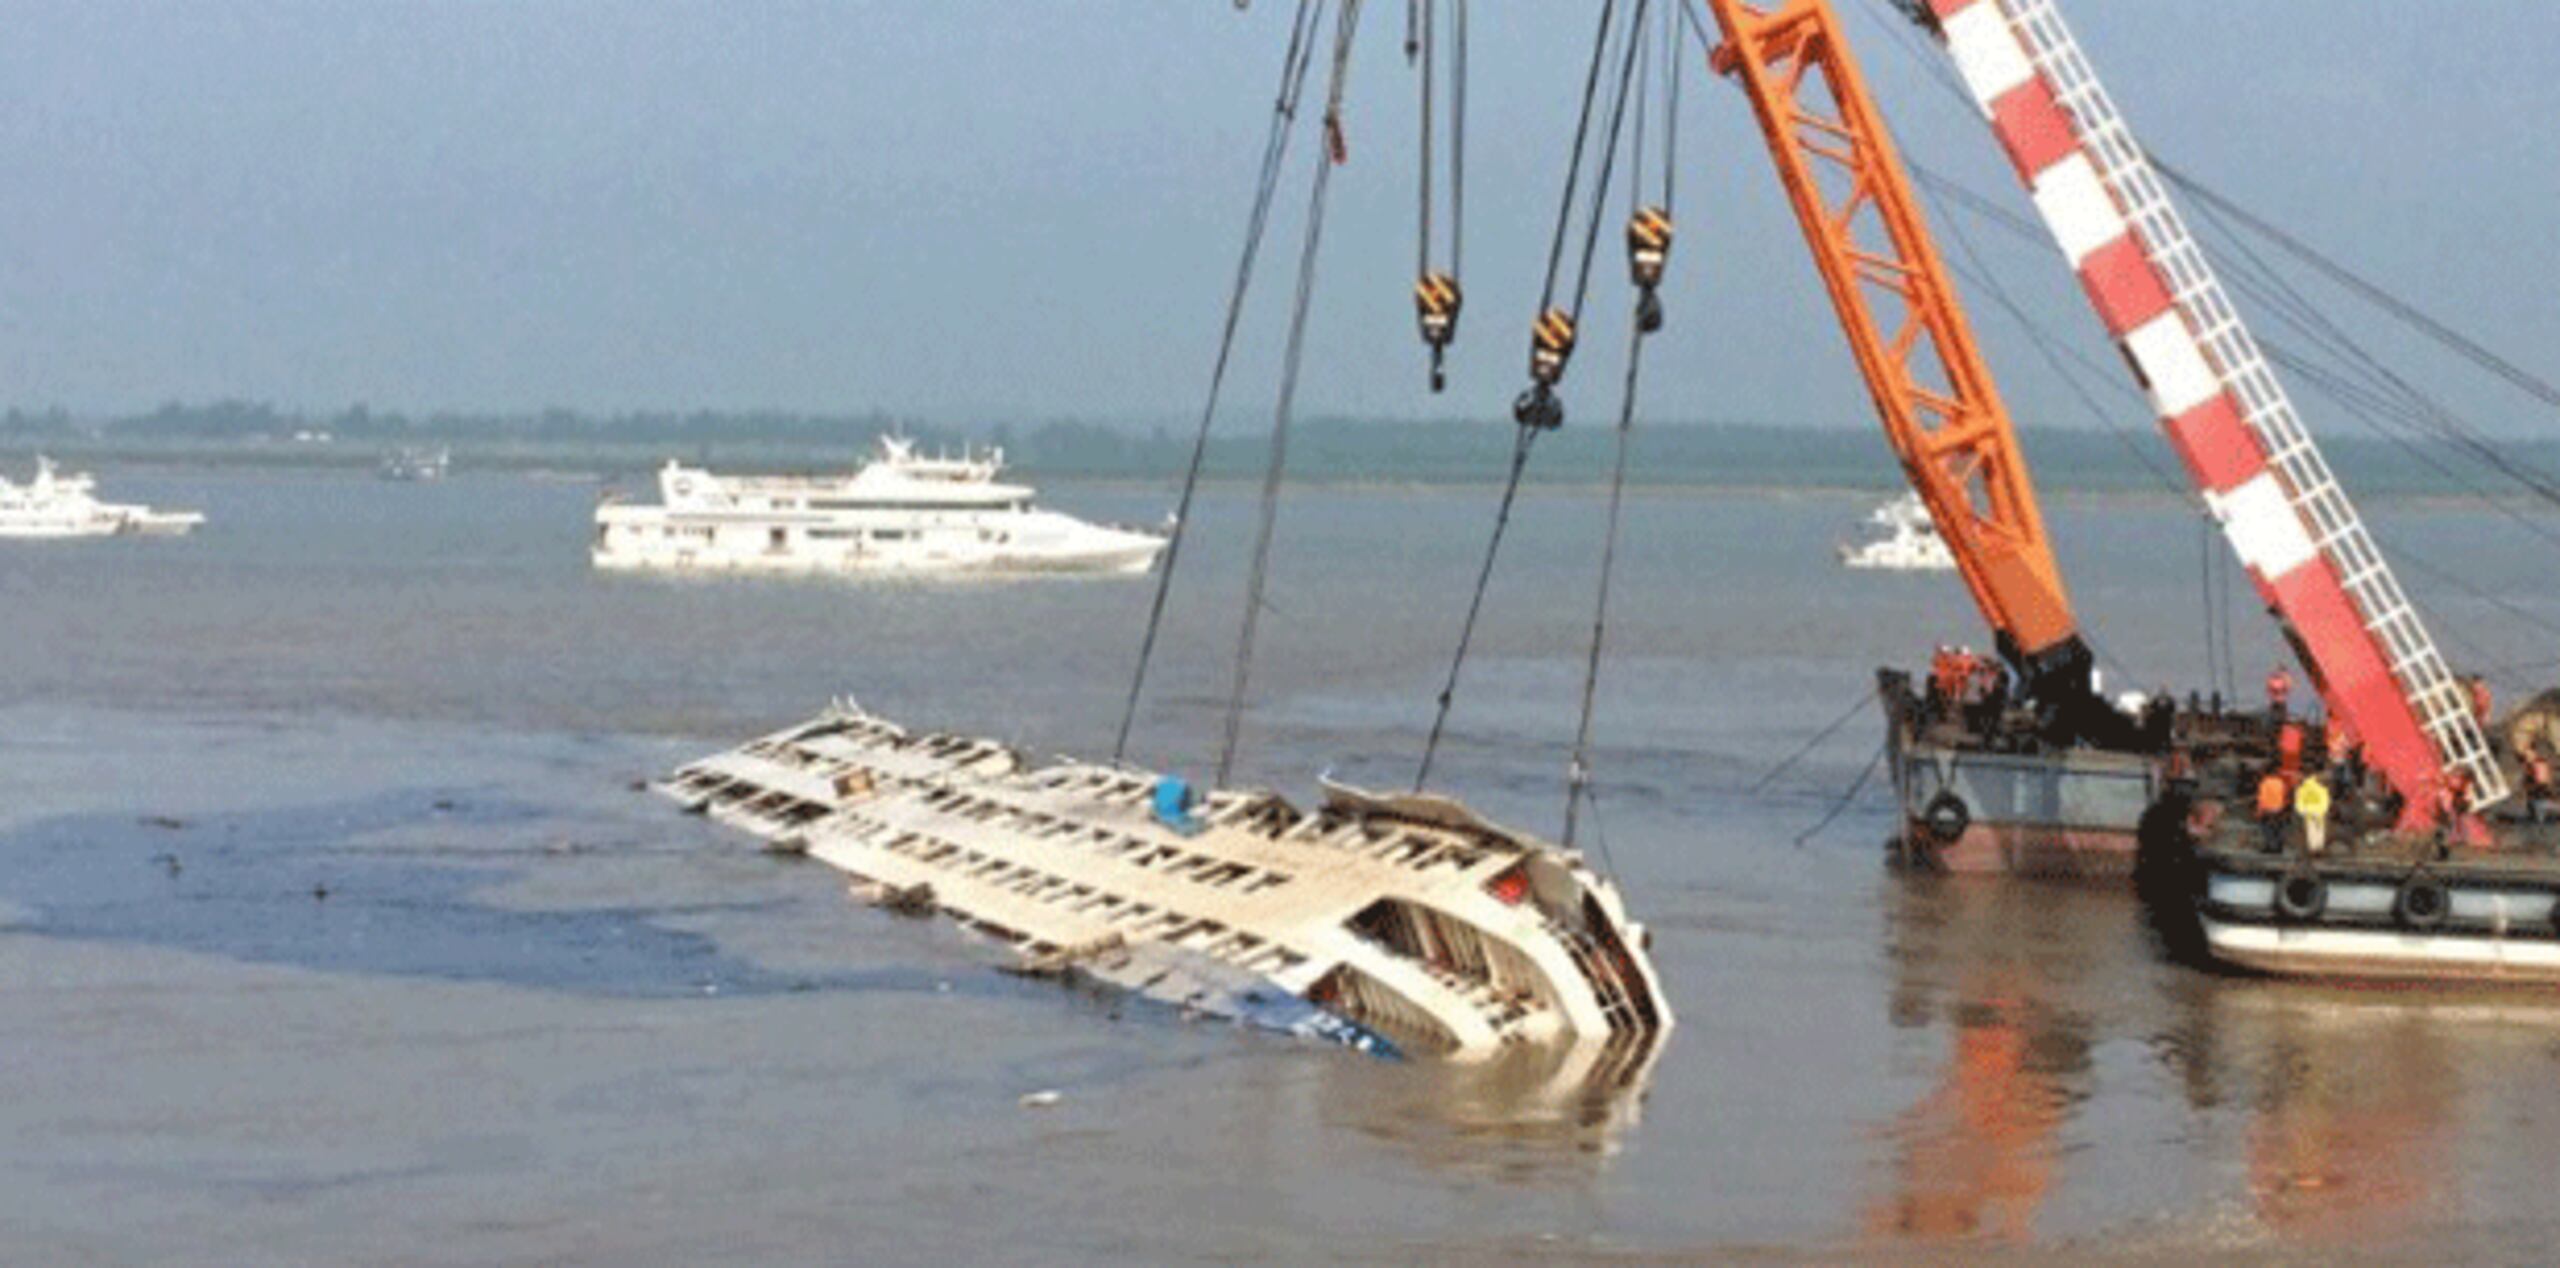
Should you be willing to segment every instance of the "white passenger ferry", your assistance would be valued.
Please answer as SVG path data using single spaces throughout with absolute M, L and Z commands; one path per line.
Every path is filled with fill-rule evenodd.
M 593 561 L 598 568 L 703 571 L 870 573 L 993 572 L 1145 572 L 1165 547 L 1167 538 L 1153 531 L 1095 524 L 1034 506 L 1032 488 L 995 482 L 1003 462 L 1001 449 L 924 457 L 904 438 L 883 434 L 878 458 L 848 476 L 724 476 L 671 461 L 659 472 L 660 506 L 608 500 L 597 509 Z
M 1950 571 L 1957 567 L 1951 551 L 1937 531 L 1929 511 L 1916 494 L 1907 494 L 1875 509 L 1868 521 L 1889 531 L 1887 536 L 1856 544 L 1843 544 L 1838 547 L 1839 562 L 1847 568 L 1895 571 Z
M 0 538 L 71 538 L 125 535 L 184 535 L 205 521 L 202 513 L 190 511 L 158 511 L 143 505 L 100 502 L 95 496 L 95 480 L 86 473 L 58 473 L 49 459 L 39 456 L 34 477 L 22 485 L 0 475 Z

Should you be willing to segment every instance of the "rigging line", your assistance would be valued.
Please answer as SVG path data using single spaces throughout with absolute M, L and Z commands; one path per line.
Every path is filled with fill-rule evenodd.
M 1644 18 L 1639 14 L 1633 28 L 1645 46 L 1637 56 L 1634 72 L 1634 118 L 1629 150 L 1634 157 L 1628 165 L 1628 204 L 1631 209 L 1643 205 L 1646 146 L 1646 133 L 1653 61 L 1649 30 L 1644 24 Z
M 2425 394 L 2378 359 L 2282 278 L 2260 255 L 2208 206 L 2204 213 L 2236 251 L 2258 269 L 2265 282 L 2294 306 L 2297 320 L 2362 373 L 2389 386 L 2390 392 L 2421 415 L 2430 430 L 2486 467 L 2528 488 L 2544 501 L 2560 507 L 2560 486 L 2549 473 L 2501 455 L 2477 429 Z
M 1762 792 L 1868 708 L 1878 701 L 1874 690 L 1862 690 L 1849 709 L 1821 728 L 1809 739 L 1751 785 L 1748 791 L 1755 794 Z
M 2391 550 L 2395 559 L 2405 559 L 2418 571 L 2450 585 L 2471 599 L 2491 605 L 2517 620 L 2550 634 L 2560 635 L 2560 625 L 2549 618 L 2525 608 L 2504 597 L 2470 582 L 2423 556 L 2412 554 L 2395 544 Z
M 1542 312 L 1552 307 L 1556 281 L 1561 264 L 1572 208 L 1575 202 L 1597 88 L 1606 60 L 1617 0 L 1603 0 L 1585 85 L 1561 204 L 1551 243 L 1539 307 Z
M 1568 312 L 1578 322 L 1586 299 L 1601 225 L 1607 202 L 1607 190 L 1617 155 L 1634 70 L 1645 42 L 1643 36 L 1649 0 L 1635 0 L 1628 26 L 1625 51 L 1617 81 L 1608 130 L 1592 192 L 1574 298 Z
M 2224 653 L 2223 669 L 2225 677 L 2221 685 L 2226 698 L 2235 701 L 2239 698 L 2239 674 L 2231 615 L 2235 558 L 2226 555 L 2221 557 L 2218 571 L 2219 601 L 2217 616 Z
M 1678 124 L 1685 60 L 1681 55 L 1679 15 L 1676 5 L 1666 5 L 1663 49 L 1668 85 L 1664 113 L 1664 146 L 1663 207 L 1667 213 L 1674 209 L 1678 166 Z
M 1697 0 L 1678 0 L 1678 8 L 1681 17 L 1685 19 L 1684 25 L 1697 36 L 1702 54 L 1712 56 L 1722 41 L 1711 30 L 1697 6 Z
M 1434 13 L 1438 0 L 1410 0 L 1408 12 L 1408 40 L 1416 20 L 1411 5 L 1419 5 L 1420 55 L 1419 100 L 1419 203 L 1416 278 L 1429 277 L 1433 241 L 1434 143 L 1435 76 L 1437 57 L 1435 46 Z
M 2315 364 L 2292 355 L 2270 351 L 2271 359 L 2323 394 L 2376 435 L 2393 444 L 2414 461 L 2444 477 L 2473 500 L 2498 513 L 2532 535 L 2560 545 L 2560 530 L 2512 505 L 2394 428 L 2423 432 L 2424 426 L 2401 408 L 2368 395 L 2367 390 Z
M 1186 534 L 1214 419 L 1271 210 L 1314 45 L 1311 38 L 1322 11 L 1322 0 L 1300 0 L 1293 22 L 1258 174 L 1256 191 L 1230 294 L 1207 394 L 1187 464 L 1185 476 L 1113 750 L 1112 761 L 1116 766 L 1124 759 Z
M 1283 361 L 1268 458 L 1261 494 L 1258 525 L 1214 786 L 1225 787 L 1232 775 L 1256 639 L 1263 608 L 1295 392 L 1303 361 L 1306 326 L 1316 275 L 1332 170 L 1336 165 L 1330 153 L 1319 152 L 1312 181 L 1293 306 Z M 1336 125 L 1344 96 L 1353 41 L 1363 0 L 1343 0 L 1337 11 L 1335 44 L 1326 113 L 1328 129 Z
M 1626 878 L 1614 862 L 1604 821 L 1599 791 L 1597 785 L 1585 787 L 1584 794 L 1590 808 L 1594 829 L 1593 838 L 1604 868 L 1606 872 L 1624 882 Z
M 2543 403 L 2560 407 L 2560 387 L 2503 357 L 2323 253 L 2300 238 L 2248 210 L 2173 165 L 2154 157 L 2152 163 L 2166 180 L 2202 203 L 2214 205 L 2243 225 L 2338 284 Z
M 2391 398 L 2387 385 L 2368 387 L 2271 342 L 2266 349 L 2271 359 L 2327 395 L 2370 430 L 2536 536 L 2560 543 L 2554 528 L 2502 502 L 2425 447 L 2395 433 L 2385 424 L 2393 420 L 2410 429 L 2424 429 L 2425 423 L 2410 405 Z M 2209 681 L 2236 690 L 2236 647 L 2230 630 L 2229 565 L 2213 548 L 2213 525 L 2205 521 L 2205 591 Z M 2084 369 L 2096 370 L 2092 364 L 2035 327 L 1996 287 L 1979 255 L 1951 218 L 1948 223 L 1977 271 L 1957 270 L 1968 281 L 1983 286 L 2009 315 L 2024 325 L 2042 353 L 2096 417 L 2107 418 L 2080 389 L 2083 381 L 2053 360 L 2057 354 L 2073 356 Z M 2046 232 L 1962 185 L 1913 162 L 1912 169 L 1929 192 L 1946 194 L 1948 201 L 2003 228 L 2041 242 Z M 2252 265 L 2264 270 L 2264 261 L 2253 257 L 2231 262 L 2234 286 L 2269 308 L 2279 320 L 2342 359 L 2352 354 L 2332 347 L 2320 331 L 2297 320 L 2293 314 L 2309 307 L 2298 294 L 2261 292 Z M 2497 602 L 2439 567 L 2412 556 L 2413 565 L 2482 598 Z M 2558 634 L 2560 628 L 2502 602 L 2510 614 Z M 2137 448 L 2136 453 L 2173 490 L 2192 497 L 2191 491 L 2173 482 Z M 2129 393 L 2134 390 L 2108 374 L 2100 379 Z M 2217 571 L 2221 603 L 2213 603 Z
M 1527 426 L 1516 427 L 1515 446 L 1495 522 L 1466 613 L 1446 681 L 1437 698 L 1436 714 L 1426 740 L 1414 785 L 1416 792 L 1424 790 L 1451 710 L 1458 681 L 1465 662 L 1522 479 L 1530 450 L 1540 429 Z
M 2309 256 L 2317 256 L 2317 251 L 2313 251 L 2306 243 L 2301 243 L 2298 238 L 2293 238 L 2276 226 L 2252 215 L 2242 208 L 2234 205 L 2225 197 L 2221 197 L 2205 187 L 2168 166 L 2165 161 L 2159 161 L 2153 158 L 2153 163 L 2163 171 L 2163 179 L 2171 179 L 2172 184 L 2179 184 L 2182 190 L 2188 190 L 2196 195 L 2196 199 L 2204 205 L 2204 213 L 2207 213 L 2207 218 L 2213 218 L 2217 210 L 2224 210 L 2257 225 L 2263 233 L 2281 246 L 2289 246 L 2289 251 L 2293 248 L 2299 248 L 2300 253 Z M 1958 83 L 1951 70 L 1940 64 L 1940 59 L 1930 59 L 1930 56 L 1923 56 L 1912 44 L 1916 36 L 1910 36 L 1910 32 L 1895 23 L 1889 23 L 1888 19 L 1882 26 L 1894 34 L 1894 43 L 1913 58 L 1937 82 L 1940 90 L 1944 90 L 1962 105 L 1966 105 L 1966 110 L 1974 110 L 1974 103 Z M 1954 197 L 1960 197 L 1973 205 L 1981 213 L 1997 220 L 2005 225 L 2013 231 L 2021 231 L 2037 238 L 2043 238 L 2043 233 L 2039 233 L 2025 225 L 2025 221 L 1986 200 L 1980 195 L 1976 195 L 1955 182 L 1950 182 L 1944 177 L 1940 177 L 1932 172 L 1926 172 L 1915 164 L 1911 164 L 1926 184 L 1939 184 L 1952 192 Z M 2449 410 L 2443 410 L 2440 406 L 2428 400 L 2411 387 L 2382 366 L 2368 356 L 2363 355 L 2363 348 L 2359 348 L 2351 341 L 2340 333 L 2339 340 L 2348 343 L 2348 353 L 2341 356 L 2353 356 L 2361 361 L 2368 361 L 2368 371 L 2372 371 L 2380 377 L 2384 377 L 2414 397 L 2414 407 L 2419 407 L 2419 410 L 2431 410 L 2439 415 L 2445 415 L 2445 423 L 2459 429 L 2462 424 L 2458 418 L 2452 418 Z M 2452 434 L 2447 436 L 2455 445 L 2473 453 L 2473 459 L 2480 461 L 2503 474 L 2508 474 L 2513 479 L 2517 479 L 2525 484 L 2535 484 L 2509 465 L 2502 459 L 2498 459 L 2491 453 L 2481 453 L 2482 443 L 2475 438 L 2469 443 L 2465 443 L 2462 438 L 2452 438 Z M 2373 302 L 2383 302 L 2383 300 L 2391 300 L 2387 292 L 2381 292 L 2381 287 L 2374 287 L 2370 282 L 2366 282 L 2352 274 L 2343 266 L 2337 266 L 2334 261 L 2320 258 L 2314 266 L 2321 266 L 2326 263 L 2328 267 L 2321 272 L 2328 272 L 2341 284 L 2350 284 L 2351 288 L 2355 282 L 2363 282 L 2361 289 L 2370 289 L 2373 294 Z M 2442 323 L 2433 323 L 2428 321 L 2437 328 L 2458 343 L 2468 343 L 2493 361 L 2497 361 L 2508 369 L 2514 369 L 2518 375 L 2525 372 L 2496 358 L 2496 354 L 2488 354 L 2485 348 L 2480 348 L 2449 328 L 2442 328 Z M 2319 318 L 2316 310 L 2300 300 L 2299 295 L 2295 295 L 2296 305 L 2301 305 L 2301 310 L 2312 315 L 2312 320 L 2317 320 L 2318 325 L 2329 325 L 2334 331 L 2336 326 L 2326 322 L 2328 318 Z M 2248 251 L 2248 246 L 2237 240 L 2237 233 L 2230 232 L 2230 226 L 2217 220 L 2217 228 L 2222 228 L 2222 232 L 2242 251 Z M 2550 384 L 2542 384 L 2539 379 L 2534 379 L 2534 384 L 2539 384 L 2552 392 L 2552 400 L 2560 403 L 2560 389 L 2550 389 Z M 2552 492 L 2545 492 L 2545 500 L 2552 500 L 2556 505 L 2560 505 L 2560 497 L 2556 497 Z M 2414 318 L 2424 318 L 2424 313 L 2419 313 L 2408 305 L 2399 305 L 2399 307 L 2409 307 L 2409 315 L 2414 315 Z M 2265 269 L 2273 278 L 2273 269 L 2266 269 L 2266 265 L 2260 260 L 2260 269 Z M 2303 331 L 2317 342 L 2317 333 L 2309 333 L 2309 329 Z M 2540 472 L 2535 469 L 2526 469 L 2532 471 L 2540 477 Z M 2345 274 L 2345 277 L 2337 277 L 2337 274 Z M 2278 279 L 2278 287 L 2281 287 L 2281 279 Z M 2533 378 L 2527 374 L 2527 379 Z M 2542 492 L 2541 488 L 2536 492 Z
M 1884 764 L 1891 745 L 1890 741 L 1878 747 L 1875 754 L 1850 787 L 1818 822 L 1795 838 L 1793 844 L 1799 849 L 1824 830 L 1851 806 L 1878 769 Z
M 2209 519 L 2200 519 L 2198 523 L 2200 548 L 2199 599 L 2208 664 L 2207 682 L 2217 686 L 2223 681 L 2221 666 L 2223 654 L 2218 637 L 2216 616 L 2215 561 L 2218 554 L 2215 527 Z
M 2509 476 L 2543 501 L 2560 506 L 2560 492 L 2531 477 L 2542 474 L 2529 468 L 2513 469 L 2482 440 L 2461 434 L 2464 424 L 2378 362 L 2278 273 L 2208 207 L 2205 217 L 2230 241 L 2237 254 L 2233 273 L 2239 290 L 2269 307 L 2278 319 L 2345 364 L 2343 371 L 2330 371 L 2277 347 L 2269 350 L 2270 357 L 2318 387 L 2378 433 L 2386 420 L 2445 441 L 2494 472 Z M 2560 542 L 2550 527 L 2521 513 L 2454 470 L 2429 450 L 2402 437 L 2385 434 L 2401 449 L 2528 531 L 2549 541 Z
M 2085 383 L 2065 365 L 2062 351 L 2055 344 L 2053 335 L 2039 327 L 1998 279 L 1958 217 L 1951 215 L 1933 187 L 1924 181 L 1921 190 L 1965 258 L 1954 271 L 1978 288 L 2026 334 L 2042 359 L 2075 398 L 2082 409 L 2122 445 L 2165 489 L 2196 505 L 2199 497 L 2187 483 L 2178 480 L 2151 454 L 2143 448 L 2127 426 L 2101 406 Z M 1898 136 L 1894 144 L 1902 149 Z
M 2560 542 L 2560 532 L 2509 504 L 2394 427 L 2422 433 L 2433 432 L 2422 412 L 2425 403 L 2404 401 L 2389 382 L 2374 383 L 2369 372 L 2360 383 L 2353 363 L 2361 350 L 2321 327 L 2326 323 L 2308 300 L 2278 277 L 2264 259 L 2249 248 L 2207 207 L 2208 221 L 2233 241 L 2239 257 L 2227 259 L 2236 289 L 2268 307 L 2281 323 L 2302 333 L 2313 345 L 2348 363 L 2345 370 L 2333 370 L 2276 344 L 2266 347 L 2270 359 L 2318 390 L 2371 431 L 2529 533 L 2547 541 Z M 2453 573 L 2419 559 L 2411 560 L 2450 584 L 2465 585 Z M 2540 619 L 2516 610 L 2518 618 L 2548 629 Z M 2227 599 L 2223 616 L 2228 621 Z
M 1466 120 L 1468 71 L 1468 0 L 1451 0 L 1453 21 L 1450 159 L 1450 272 L 1453 277 L 1462 277 L 1464 232 Z
M 1628 469 L 1630 441 L 1638 394 L 1642 353 L 1647 337 L 1639 324 L 1631 322 L 1627 366 L 1622 389 L 1621 410 L 1615 432 L 1615 463 L 1610 492 L 1592 627 L 1588 645 L 1575 741 L 1567 767 L 1567 798 L 1561 844 L 1570 849 L 1576 840 L 1579 801 L 1590 788 L 1590 756 L 1595 707 L 1617 551 L 1621 533 L 1623 499 Z

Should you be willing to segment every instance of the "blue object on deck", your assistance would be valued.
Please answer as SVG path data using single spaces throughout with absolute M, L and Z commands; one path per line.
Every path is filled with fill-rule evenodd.
M 1207 825 L 1191 814 L 1196 799 L 1188 783 L 1179 777 L 1168 775 L 1160 778 L 1154 789 L 1153 812 L 1158 822 L 1182 835 L 1193 835 L 1205 830 Z

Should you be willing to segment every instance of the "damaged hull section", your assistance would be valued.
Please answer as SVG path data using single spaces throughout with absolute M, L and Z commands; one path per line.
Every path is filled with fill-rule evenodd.
M 909 731 L 845 705 L 818 718 L 681 768 L 657 787 L 691 809 L 852 874 L 865 897 L 904 910 L 942 913 L 1012 948 L 1017 971 L 1085 980 L 1184 1009 L 1381 1052 L 1474 1059 L 1537 1043 L 1592 1042 L 1648 1052 L 1673 1022 L 1646 951 L 1647 934 L 1627 919 L 1616 887 L 1570 853 L 1485 821 L 1451 800 L 1425 795 L 1378 795 L 1328 783 L 1321 807 L 1306 812 L 1265 791 L 1217 790 L 1178 819 L 1156 808 L 1160 776 L 1071 760 L 1036 766 L 995 740 Z

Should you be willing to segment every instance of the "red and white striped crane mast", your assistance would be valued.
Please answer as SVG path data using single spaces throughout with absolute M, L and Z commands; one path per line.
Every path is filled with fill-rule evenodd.
M 2501 800 L 2508 791 L 2464 685 L 2453 675 L 2130 131 L 2052 0 L 1926 0 L 1938 32 L 2097 312 L 2145 390 L 2165 431 L 2263 600 L 2277 616 L 2328 708 L 2349 726 L 2371 763 L 2405 799 L 2404 824 L 2434 823 L 2442 790 L 2458 778 L 2474 808 Z

